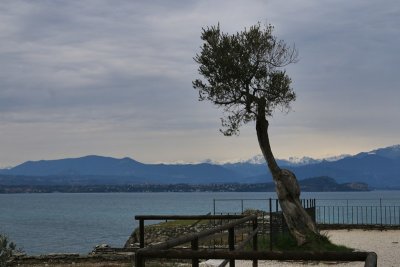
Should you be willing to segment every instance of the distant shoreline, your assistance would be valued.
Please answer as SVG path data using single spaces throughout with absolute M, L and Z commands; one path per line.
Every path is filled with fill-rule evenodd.
M 189 184 L 142 184 L 120 185 L 0 185 L 0 194 L 29 193 L 99 193 L 136 192 L 140 193 L 153 192 L 230 192 L 275 192 L 275 187 L 273 183 L 242 184 L 236 183 L 229 183 L 225 184 L 199 184 L 195 185 Z M 320 188 L 317 184 L 313 187 L 308 186 L 302 188 L 302 192 L 347 192 L 370 191 L 369 189 L 364 187 L 360 188 L 354 188 L 338 186 L 326 187 Z

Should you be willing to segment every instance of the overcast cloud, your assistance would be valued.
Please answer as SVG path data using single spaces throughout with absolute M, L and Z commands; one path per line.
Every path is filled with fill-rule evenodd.
M 321 157 L 345 153 L 352 153 L 400 143 L 399 66 L 400 60 L 400 4 L 397 0 L 371 1 L 277 1 L 164 1 L 92 0 L 74 1 L 50 0 L 24 1 L 0 1 L 0 148 L 0 167 L 12 166 L 27 160 L 51 159 L 95 154 L 119 157 L 128 156 L 144 162 L 199 161 L 208 158 L 220 161 L 247 158 L 260 153 L 253 124 L 243 127 L 240 137 L 224 138 L 219 132 L 221 111 L 206 103 L 197 101 L 197 95 L 190 82 L 197 77 L 197 67 L 193 59 L 201 44 L 200 36 L 201 28 L 219 23 L 223 31 L 234 33 L 259 22 L 275 24 L 275 34 L 290 44 L 295 44 L 300 54 L 300 62 L 287 68 L 298 98 L 293 105 L 293 111 L 286 115 L 277 113 L 271 120 L 271 144 L 277 157 L 302 156 Z

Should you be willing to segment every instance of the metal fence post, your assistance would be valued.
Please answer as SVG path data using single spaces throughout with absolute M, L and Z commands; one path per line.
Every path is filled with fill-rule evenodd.
M 382 200 L 380 197 L 380 214 L 381 228 L 383 224 L 383 218 L 382 215 L 383 217 L 382 210 Z
M 385 210 L 384 217 L 384 221 L 385 221 L 384 223 L 386 226 L 387 222 L 387 215 L 386 210 L 387 212 L 387 206 L 384 206 L 384 212 Z
M 359 225 L 359 208 L 358 210 L 359 206 L 356 206 L 356 216 L 357 214 L 356 221 L 357 225 Z
M 216 201 L 217 200 L 213 199 L 213 213 L 215 216 L 216 212 Z
M 253 237 L 253 251 L 257 251 L 258 249 L 258 233 L 256 233 Z M 255 231 L 258 227 L 258 223 L 257 218 L 253 220 L 253 231 Z M 254 260 L 253 261 L 253 267 L 257 267 L 258 265 L 258 260 L 256 259 Z
M 338 205 L 337 210 L 337 222 L 339 225 L 340 221 L 340 213 L 339 208 L 340 208 Z
M 270 227 L 270 231 L 269 236 L 271 238 L 269 238 L 270 251 L 272 251 L 272 247 L 273 243 L 272 244 L 273 232 L 273 223 L 272 206 L 272 200 L 273 199 L 269 198 L 269 216 L 270 224 L 269 222 Z
M 315 224 L 317 222 L 316 215 L 316 203 L 314 198 L 312 201 L 311 209 L 312 207 L 312 218 Z
M 352 217 L 351 222 L 353 225 L 354 223 L 354 206 L 351 206 L 352 213 L 351 211 L 352 216 L 351 219 Z

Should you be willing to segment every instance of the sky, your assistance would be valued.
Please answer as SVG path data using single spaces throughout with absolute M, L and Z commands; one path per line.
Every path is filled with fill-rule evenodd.
M 400 52 L 400 2 L 396 0 L 369 1 L 359 0 L 342 0 L 192 1 L 70 0 L 4 0 L 0 5 L 0 167 L 14 166 L 28 160 L 56 159 L 89 155 L 100 155 L 120 158 L 129 157 L 145 163 L 166 162 L 196 162 L 208 159 L 215 161 L 230 161 L 249 158 L 260 153 L 257 141 L 254 122 L 242 127 L 240 136 L 226 137 L 219 132 L 222 112 L 210 103 L 198 101 L 198 94 L 192 87 L 192 81 L 200 76 L 193 58 L 200 51 L 202 27 L 220 24 L 222 31 L 234 34 L 259 22 L 276 26 L 273 34 L 299 50 L 299 62 L 285 68 L 292 79 L 297 98 L 288 114 L 276 112 L 270 120 L 270 135 L 272 150 L 277 158 L 310 156 L 316 158 L 345 154 L 354 154 L 400 143 Z

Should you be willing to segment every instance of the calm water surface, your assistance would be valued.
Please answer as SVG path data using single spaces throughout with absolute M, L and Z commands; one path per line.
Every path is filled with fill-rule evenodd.
M 96 244 L 106 243 L 121 248 L 137 224 L 134 220 L 134 215 L 155 214 L 185 214 L 192 215 L 213 212 L 213 199 L 263 199 L 276 197 L 275 193 L 231 193 L 198 192 L 194 193 L 61 193 L 39 194 L 0 194 L 0 233 L 4 233 L 28 254 L 63 253 L 89 253 Z M 400 191 L 374 191 L 370 192 L 343 192 L 303 193 L 302 198 L 333 199 L 379 199 L 400 198 Z M 216 212 L 239 212 L 242 207 L 240 201 L 216 201 Z M 244 208 L 256 208 L 265 209 L 265 201 L 245 201 Z

